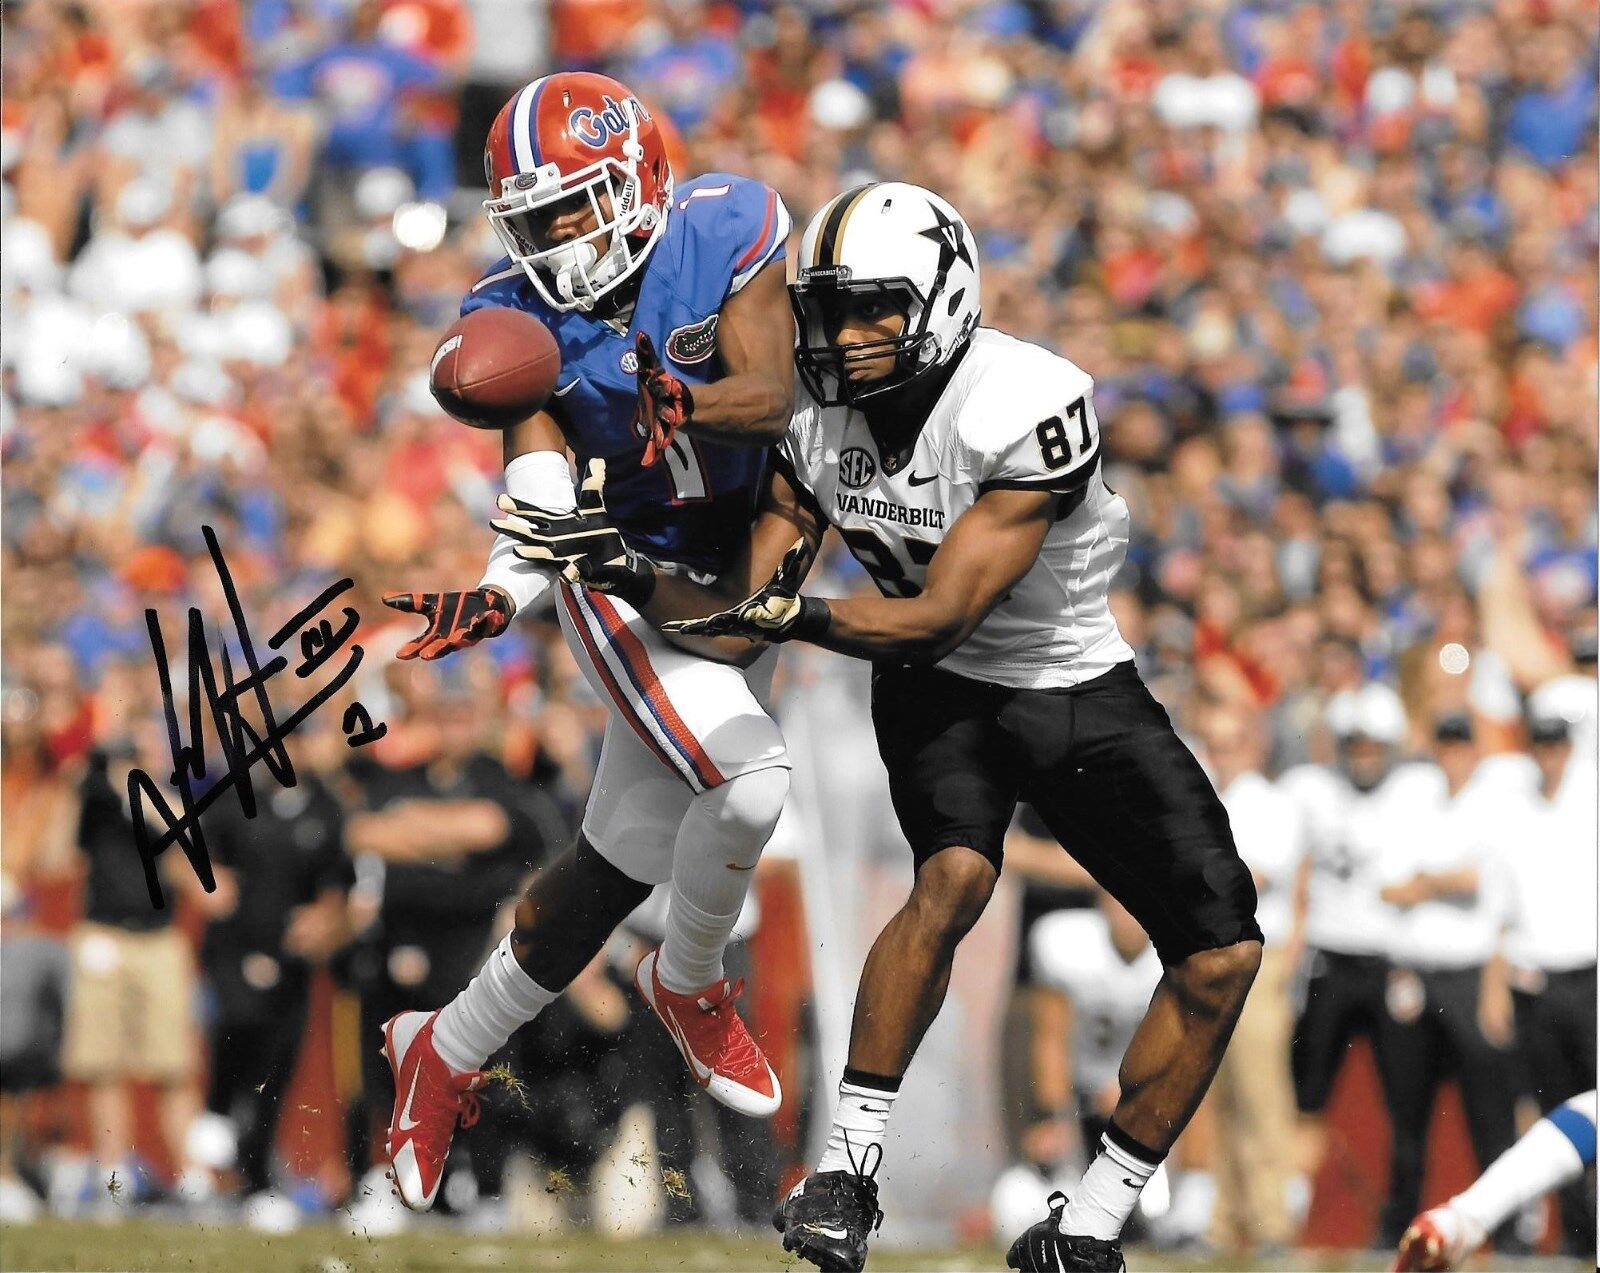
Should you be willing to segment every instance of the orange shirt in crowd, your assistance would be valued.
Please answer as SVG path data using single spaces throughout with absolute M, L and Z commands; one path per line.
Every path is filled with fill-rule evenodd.
M 555 65 L 565 67 L 594 65 L 604 57 L 627 45 L 635 28 L 646 15 L 644 0 L 551 0 L 550 13 L 553 59 Z
M 385 0 L 379 29 L 386 41 L 433 65 L 450 81 L 458 79 L 465 69 L 474 44 L 472 20 L 463 0 Z M 420 126 L 433 131 L 451 131 L 456 126 L 458 111 L 453 89 L 446 88 L 409 94 L 406 106 L 413 120 Z
M 1490 267 L 1459 280 L 1446 282 L 1420 289 L 1415 301 L 1415 310 L 1426 319 L 1442 319 L 1479 333 L 1489 334 L 1500 319 L 1516 306 L 1519 287 L 1512 276 Z

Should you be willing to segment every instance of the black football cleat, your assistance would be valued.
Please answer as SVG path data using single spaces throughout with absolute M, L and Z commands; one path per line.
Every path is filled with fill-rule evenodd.
M 1098 1239 L 1082 1235 L 1063 1234 L 1059 1228 L 1059 1221 L 1068 1199 L 1063 1193 L 1056 1192 L 1049 1196 L 1050 1213 L 1047 1218 L 1033 1225 L 1015 1240 L 1007 1254 L 1007 1267 L 1022 1273 L 1070 1273 L 1077 1270 L 1086 1273 L 1125 1273 L 1126 1266 L 1119 1241 Z
M 868 1237 L 881 1226 L 883 1214 L 878 1205 L 878 1188 L 875 1175 L 882 1158 L 881 1146 L 869 1146 L 860 1165 L 852 1161 L 852 1169 L 815 1173 L 802 1180 L 778 1206 L 773 1217 L 774 1227 L 783 1234 L 783 1248 L 816 1265 L 824 1273 L 860 1273 L 866 1262 Z M 873 1148 L 878 1151 L 870 1172 L 864 1169 Z

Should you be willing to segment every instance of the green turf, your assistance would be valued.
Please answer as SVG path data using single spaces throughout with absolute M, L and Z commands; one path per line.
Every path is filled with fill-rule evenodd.
M 36 1225 L 0 1227 L 0 1267 L 9 1273 L 27 1270 L 240 1273 L 471 1273 L 475 1270 L 581 1271 L 661 1270 L 688 1273 L 731 1273 L 738 1270 L 812 1270 L 779 1249 L 775 1240 L 730 1238 L 698 1231 L 678 1231 L 646 1240 L 607 1241 L 587 1232 L 541 1237 L 468 1235 L 439 1226 L 384 1239 L 357 1239 L 324 1224 L 283 1237 L 266 1237 L 237 1227 L 138 1219 L 115 1224 L 50 1220 Z M 1129 1252 L 1130 1267 L 1137 1271 L 1253 1269 L 1349 1270 L 1386 1268 L 1386 1261 L 1366 1253 L 1301 1253 L 1247 1266 L 1234 1257 L 1199 1260 L 1136 1250 Z M 869 1272 L 999 1270 L 1004 1266 L 998 1247 L 933 1251 L 895 1250 L 879 1242 L 870 1257 Z M 1582 1265 L 1552 1261 L 1496 1262 L 1494 1268 L 1578 1269 Z

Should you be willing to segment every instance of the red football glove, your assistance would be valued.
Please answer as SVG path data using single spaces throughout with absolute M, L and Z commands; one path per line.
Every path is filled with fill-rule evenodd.
M 638 395 L 637 426 L 646 443 L 642 464 L 649 468 L 659 461 L 678 430 L 687 425 L 694 408 L 693 398 L 687 383 L 664 368 L 648 335 L 641 330 L 636 336 Z
M 506 629 L 513 615 L 513 607 L 509 598 L 497 589 L 480 588 L 466 591 L 442 592 L 389 592 L 382 597 L 384 604 L 399 611 L 421 615 L 429 622 L 426 630 L 399 648 L 395 656 L 405 661 L 419 656 L 430 661 L 498 635 Z

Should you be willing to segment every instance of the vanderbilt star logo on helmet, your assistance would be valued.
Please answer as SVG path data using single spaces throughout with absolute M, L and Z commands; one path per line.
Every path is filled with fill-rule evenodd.
M 973 259 L 967 244 L 961 223 L 948 217 L 942 209 L 930 201 L 928 205 L 935 218 L 935 224 L 919 232 L 921 236 L 934 242 L 941 252 L 937 270 L 944 275 L 958 259 L 969 267 L 973 267 Z

